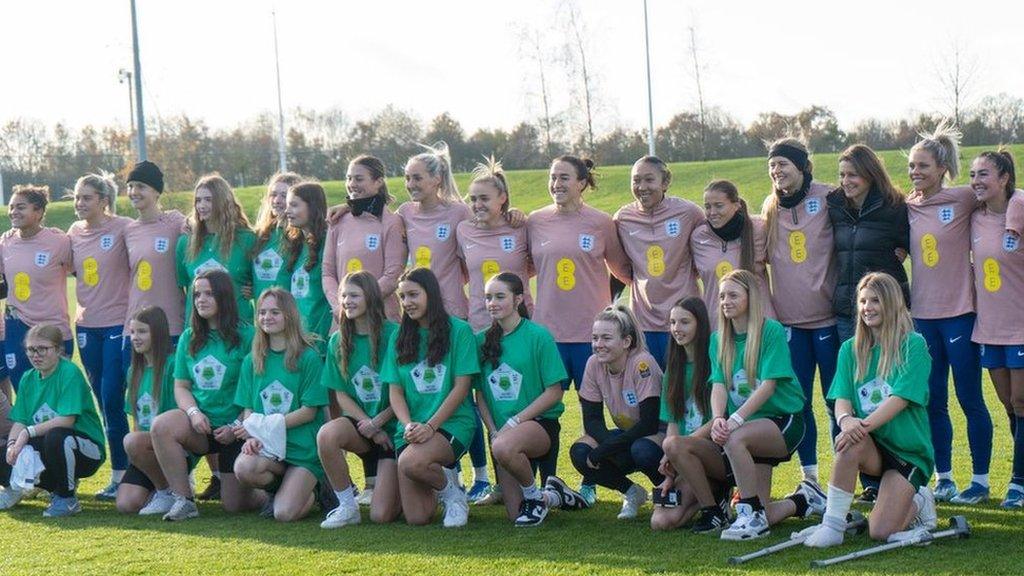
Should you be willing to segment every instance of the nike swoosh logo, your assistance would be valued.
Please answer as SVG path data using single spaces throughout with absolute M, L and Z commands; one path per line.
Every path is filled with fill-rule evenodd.
M 345 238 L 341 238 L 337 243 L 338 247 L 339 246 L 345 243 L 346 239 Z
M 819 336 L 819 341 L 824 341 L 830 338 L 831 338 L 831 334 L 827 334 L 829 335 Z
M 977 242 L 981 241 L 981 237 L 974 237 L 973 239 L 973 243 L 977 243 Z
M 108 337 L 111 340 L 117 340 L 122 339 L 123 336 L 121 335 L 113 335 Z
M 911 217 L 913 218 L 909 218 L 909 223 L 913 223 L 917 221 L 919 219 L 916 217 Z
M 1017 354 L 1018 357 L 1024 357 L 1024 351 L 1018 351 Z
M 952 344 L 958 341 L 963 337 L 961 336 L 957 336 L 957 337 L 949 339 L 949 343 Z
M 629 231 L 628 234 L 630 236 L 635 236 L 638 232 L 639 234 L 639 230 L 631 230 L 633 231 Z
M 542 247 L 545 246 L 551 242 L 549 239 L 548 241 L 544 241 L 540 243 L 541 248 Z
M 708 240 L 704 239 L 698 240 L 699 244 L 703 245 L 708 243 Z
M 466 244 L 464 247 L 466 250 L 474 248 L 477 245 L 473 244 Z

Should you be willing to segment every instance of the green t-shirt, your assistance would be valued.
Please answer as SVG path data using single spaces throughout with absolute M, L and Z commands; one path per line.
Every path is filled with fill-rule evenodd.
M 481 372 L 474 380 L 474 387 L 482 393 L 495 424 L 500 429 L 510 417 L 519 413 L 540 396 L 550 386 L 560 386 L 568 377 L 553 337 L 547 329 L 524 318 L 513 331 L 502 338 L 502 354 L 498 367 L 488 363 L 481 363 Z M 564 411 L 564 404 L 560 401 L 542 414 L 540 418 L 557 420 Z M 486 334 L 486 329 L 476 335 L 477 350 L 482 348 Z
M 324 422 L 322 407 L 328 404 L 327 391 L 321 384 L 322 363 L 319 355 L 312 347 L 305 349 L 300 357 L 295 371 L 289 371 L 286 366 L 284 352 L 269 351 L 265 361 L 263 374 L 258 375 L 254 372 L 251 354 L 247 355 L 242 363 L 238 385 L 234 400 L 236 405 L 264 415 L 277 414 L 285 415 L 302 407 L 317 408 L 316 415 L 312 421 L 288 429 L 285 460 L 288 464 L 305 468 L 319 478 L 323 478 L 323 470 L 318 457 L 316 439 L 317 433 Z
M 59 416 L 76 416 L 73 431 L 92 440 L 100 447 L 101 460 L 105 459 L 105 439 L 104 430 L 97 412 L 92 390 L 81 371 L 74 363 L 65 358 L 60 358 L 54 371 L 44 379 L 35 368 L 28 370 L 21 379 L 14 404 L 9 413 L 9 419 L 27 426 L 40 424 Z
M 831 400 L 845 399 L 851 402 L 856 417 L 867 418 L 890 396 L 897 396 L 907 401 L 908 405 L 888 422 L 870 433 L 875 442 L 894 455 L 911 463 L 920 469 L 926 478 L 930 478 L 934 468 L 934 453 L 927 410 L 929 398 L 929 387 L 928 380 L 931 369 L 931 359 L 925 339 L 916 332 L 908 335 L 902 346 L 903 352 L 902 364 L 885 380 L 876 375 L 881 349 L 876 345 L 871 350 L 871 356 L 867 371 L 863 378 L 856 379 L 856 360 L 853 338 L 844 342 L 839 351 L 837 369 L 827 397 Z
M 178 407 L 173 394 L 174 382 L 174 367 L 173 358 L 169 358 L 164 367 L 159 396 L 159 406 L 154 402 L 153 391 L 153 369 L 149 366 L 144 367 L 139 383 L 137 397 L 134 404 L 130 395 L 130 385 L 133 375 L 133 369 L 129 367 L 126 383 L 127 387 L 125 405 L 125 413 L 135 418 L 136 425 L 140 431 L 150 431 L 154 418 L 158 415 Z
M 309 245 L 303 244 L 302 250 L 295 263 L 294 270 L 290 272 L 290 277 L 283 286 L 290 287 L 290 292 L 294 296 L 305 330 L 319 338 L 318 350 L 323 351 L 330 332 L 332 322 L 331 309 L 323 290 L 321 258 L 316 258 L 316 265 L 310 270 L 306 271 L 305 266 L 309 258 Z M 323 242 L 321 241 L 321 255 Z
M 287 254 L 284 241 L 284 228 L 276 227 L 258 253 L 253 257 L 252 268 L 253 301 L 256 301 L 265 289 L 276 286 L 288 289 L 291 273 L 287 261 Z
M 348 365 L 348 378 L 344 377 L 341 373 L 336 353 L 340 336 L 338 331 L 331 336 L 327 349 L 327 354 L 322 375 L 322 383 L 325 389 L 341 391 L 350 397 L 371 419 L 389 407 L 389 389 L 381 383 L 380 372 L 386 356 L 387 345 L 398 327 L 396 323 L 389 321 L 384 321 L 378 344 L 378 361 L 376 365 L 371 364 L 370 338 L 366 335 L 356 335 Z M 388 434 L 393 436 L 395 432 L 396 419 L 392 418 L 381 428 Z
M 802 412 L 804 404 L 804 395 L 793 371 L 784 327 L 774 319 L 766 318 L 763 325 L 758 368 L 758 382 L 753 385 L 749 383 L 744 366 L 747 335 L 743 334 L 735 336 L 736 354 L 733 369 L 732 384 L 728 391 L 728 413 L 732 414 L 751 396 L 760 382 L 766 380 L 775 380 L 776 384 L 775 391 L 755 413 L 745 418 L 749 420 L 760 418 L 774 418 Z M 711 360 L 711 381 L 714 386 L 725 386 L 724 370 L 718 360 L 718 355 L 721 333 L 717 332 L 712 337 L 709 352 Z
M 237 418 L 241 411 L 234 402 L 239 376 L 239 370 L 243 360 L 250 352 L 253 335 L 253 327 L 241 322 L 239 326 L 240 344 L 236 347 L 229 350 L 217 330 L 212 330 L 204 346 L 193 356 L 188 352 L 193 332 L 191 327 L 186 328 L 182 334 L 177 346 L 174 370 L 174 379 L 190 381 L 191 390 L 199 408 L 209 419 L 212 427 L 216 428 L 231 423 Z
M 459 376 L 472 376 L 480 372 L 476 343 L 471 327 L 465 321 L 449 316 L 450 327 L 449 348 L 442 362 L 434 366 L 428 366 L 426 360 L 428 333 L 427 329 L 419 328 L 420 341 L 418 362 L 399 365 L 397 358 L 397 339 L 400 331 L 395 332 L 389 340 L 380 376 L 382 383 L 402 388 L 412 421 L 424 423 L 433 416 L 453 389 L 455 378 Z M 476 417 L 468 394 L 441 428 L 450 434 L 467 448 L 476 430 Z M 405 445 L 404 432 L 400 427 L 396 427 L 394 442 L 396 449 Z
M 664 374 L 661 398 L 660 421 L 677 424 L 681 436 L 690 435 L 710 420 L 710 414 L 702 414 L 694 397 L 693 362 L 688 362 L 685 366 L 684 376 L 685 410 L 679 419 L 674 418 L 668 404 L 669 399 L 668 390 L 668 373 Z M 710 387 L 706 388 L 710 393 Z M 707 404 L 710 405 L 710 399 Z
M 253 285 L 253 267 L 249 257 L 255 241 L 255 233 L 246 229 L 238 229 L 235 234 L 234 243 L 226 259 L 220 253 L 220 242 L 217 234 L 208 234 L 196 258 L 187 257 L 189 236 L 183 235 L 179 238 L 176 250 L 179 284 L 186 288 L 185 325 L 189 325 L 191 321 L 193 281 L 198 274 L 211 268 L 227 271 L 233 280 L 240 318 L 244 323 L 253 324 L 253 309 L 251 300 L 244 298 L 241 291 L 242 286 Z

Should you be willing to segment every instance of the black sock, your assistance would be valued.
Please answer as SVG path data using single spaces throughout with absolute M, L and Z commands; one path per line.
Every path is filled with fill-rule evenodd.
M 738 504 L 746 504 L 750 505 L 753 511 L 756 512 L 764 509 L 760 499 L 756 496 L 748 498 L 741 498 L 738 502 Z
M 791 501 L 795 504 L 796 508 L 795 516 L 802 519 L 806 514 L 808 507 L 807 498 L 802 494 L 793 494 L 785 498 Z

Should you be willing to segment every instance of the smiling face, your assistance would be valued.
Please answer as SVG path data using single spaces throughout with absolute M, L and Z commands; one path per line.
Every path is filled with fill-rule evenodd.
M 858 295 L 858 315 L 865 325 L 870 328 L 876 328 L 880 327 L 883 321 L 882 316 L 882 307 L 880 299 L 876 292 L 866 287 L 861 289 Z
M 129 335 L 132 348 L 136 353 L 145 354 L 151 350 L 152 344 L 152 335 L 149 324 L 133 319 L 129 325 Z
M 940 167 L 932 153 L 922 148 L 915 148 L 911 153 L 908 159 L 908 174 L 912 183 L 914 190 L 921 193 L 936 191 L 941 188 L 946 169 Z
M 304 228 L 309 222 L 309 212 L 308 205 L 302 198 L 294 193 L 287 194 L 286 206 L 284 213 L 289 225 L 296 228 Z
M 605 364 L 617 362 L 626 356 L 632 343 L 631 338 L 622 336 L 618 323 L 608 320 L 594 321 L 592 332 L 592 350 L 597 360 Z
M 279 219 L 284 216 L 287 205 L 287 192 L 289 187 L 287 183 L 283 182 L 278 182 L 267 192 L 270 203 L 271 212 L 274 217 Z
M 268 295 L 261 300 L 257 312 L 257 317 L 260 329 L 265 333 L 269 335 L 274 335 L 282 333 L 285 328 L 284 314 L 278 304 L 276 296 Z
M 768 162 L 768 169 L 769 175 L 776 189 L 787 193 L 791 193 L 799 191 L 803 184 L 804 175 L 791 160 L 783 156 L 772 156 Z
M 12 228 L 21 229 L 30 229 L 39 225 L 43 219 L 44 211 L 39 209 L 29 201 L 28 197 L 24 194 L 15 194 L 9 202 L 8 209 L 8 214 Z
M 988 202 L 1001 197 L 1005 198 L 1006 188 L 1009 178 L 1008 173 L 1000 176 L 997 166 L 987 158 L 979 157 L 972 162 L 970 173 L 970 185 L 979 201 Z
M 487 284 L 485 290 L 485 300 L 487 311 L 494 321 L 501 321 L 518 314 L 518 307 L 523 299 L 522 295 L 515 295 L 510 288 L 505 282 L 495 279 L 491 279 Z
M 711 225 L 716 228 L 720 228 L 730 221 L 741 208 L 741 204 L 737 201 L 732 201 L 726 193 L 718 190 L 708 190 L 704 192 L 704 205 L 706 217 Z
M 206 278 L 197 278 L 194 283 L 193 288 L 193 304 L 199 316 L 207 320 L 215 318 L 218 312 L 218 307 L 211 284 Z
M 747 290 L 740 284 L 732 280 L 726 280 L 721 283 L 719 293 L 719 298 L 721 309 L 726 318 L 733 320 L 746 315 L 749 309 L 749 296 Z
M 676 344 L 680 346 L 687 346 L 692 342 L 697 332 L 697 319 L 690 311 L 680 306 L 671 308 L 669 320 L 669 332 Z
M 639 161 L 634 164 L 631 171 L 631 189 L 634 196 L 645 211 L 650 212 L 661 203 L 668 188 L 668 183 L 663 180 L 662 173 L 656 165 L 649 162 Z
M 200 221 L 206 221 L 211 218 L 213 211 L 213 195 L 212 191 L 205 187 L 200 187 L 195 191 L 194 200 L 194 207 L 196 218 Z
M 411 199 L 416 202 L 419 202 L 433 198 L 437 198 L 441 183 L 441 175 L 433 176 L 428 172 L 427 167 L 422 161 L 416 160 L 410 160 L 405 167 L 405 184 Z
M 398 284 L 398 295 L 404 314 L 413 320 L 422 323 L 426 317 L 428 305 L 428 300 L 426 292 L 420 284 L 406 279 Z
M 348 167 L 346 175 L 346 188 L 349 198 L 354 199 L 358 199 L 371 197 L 379 193 L 384 183 L 384 178 L 374 178 L 370 169 L 360 164 L 351 163 Z
M 839 164 L 839 176 L 840 184 L 846 197 L 850 200 L 858 204 L 862 202 L 870 190 L 871 184 L 869 180 L 858 173 L 852 163 L 848 161 L 841 161 Z
M 587 181 L 578 177 L 575 167 L 567 161 L 559 161 L 552 164 L 549 173 L 549 194 L 556 205 L 562 207 L 575 205 L 579 202 Z
M 145 183 L 134 181 L 127 183 L 127 196 L 133 207 L 138 211 L 143 211 L 151 208 L 157 205 L 160 194 L 157 190 Z
M 492 222 L 503 217 L 502 207 L 507 201 L 507 194 L 499 190 L 493 183 L 486 181 L 473 182 L 469 189 L 469 203 L 477 222 Z
M 76 217 L 82 220 L 89 220 L 103 215 L 108 205 L 107 199 L 91 186 L 83 185 L 75 189 L 73 201 Z
M 339 300 L 344 316 L 349 320 L 355 320 L 363 316 L 367 310 L 367 303 L 363 289 L 353 282 L 342 283 L 339 292 Z
M 52 371 L 59 361 L 60 355 L 58 347 L 52 342 L 46 339 L 37 337 L 26 338 L 25 347 L 26 353 L 33 367 L 37 370 L 43 373 L 48 373 Z

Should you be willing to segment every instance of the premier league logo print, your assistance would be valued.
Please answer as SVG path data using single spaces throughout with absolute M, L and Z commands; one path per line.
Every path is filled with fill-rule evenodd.
M 516 246 L 515 238 L 512 236 L 501 236 L 500 241 L 502 250 L 507 253 L 511 253 L 515 250 Z
M 436 238 L 439 240 L 446 240 L 450 237 L 451 229 L 449 224 L 445 223 L 437 225 L 436 230 Z
M 380 245 L 380 234 L 367 234 L 365 237 L 365 246 L 367 250 L 371 251 L 375 251 L 379 249 Z
M 891 388 L 888 383 L 879 378 L 876 378 L 862 386 L 858 391 L 859 402 L 863 412 L 867 415 L 871 414 L 887 399 L 891 396 Z
M 1014 234 L 1008 232 L 1003 235 L 1003 241 L 1002 245 L 1005 252 L 1012 252 L 1016 251 L 1020 244 L 1019 238 Z
M 139 427 L 147 428 L 151 427 L 152 421 L 155 414 L 155 408 L 152 397 L 149 393 L 145 393 L 140 395 L 137 402 L 137 418 Z
M 681 225 L 678 219 L 673 219 L 665 222 L 665 230 L 666 234 L 670 237 L 678 237 L 681 231 Z
M 735 408 L 741 407 L 752 394 L 753 390 L 749 383 L 745 369 L 740 369 L 734 375 L 732 379 L 732 384 L 729 389 L 729 396 L 733 403 Z
M 254 267 L 254 272 L 257 278 L 262 281 L 271 281 L 275 280 L 284 262 L 282 257 L 274 250 L 269 248 L 258 255 Z
M 193 370 L 194 381 L 197 387 L 203 390 L 219 390 L 225 375 L 226 370 L 226 366 L 213 356 L 207 356 L 194 365 Z
M 446 366 L 442 364 L 438 364 L 434 366 L 427 365 L 426 361 L 422 361 L 412 369 L 410 374 L 412 378 L 417 391 L 422 394 L 435 394 L 441 391 L 446 372 Z
M 158 253 L 166 253 L 169 247 L 169 239 L 166 237 L 155 237 L 154 240 L 154 250 Z
M 41 251 L 36 253 L 34 258 L 34 262 L 36 266 L 41 268 L 46 266 L 50 261 L 50 253 L 47 251 Z
M 99 244 L 101 249 L 105 251 L 109 251 L 113 247 L 114 243 L 114 236 L 109 234 L 100 237 L 100 241 Z
M 813 215 L 818 213 L 821 208 L 821 203 L 819 198 L 813 198 L 806 201 L 806 205 L 805 203 L 806 211 L 809 215 Z
M 579 234 L 579 247 L 584 251 L 588 252 L 592 251 L 594 246 L 595 240 L 593 235 L 585 234 Z
M 356 394 L 362 403 L 372 403 L 381 401 L 381 387 L 378 374 L 371 369 L 364 365 L 355 374 L 352 381 Z
M 218 270 L 222 271 L 227 272 L 226 268 L 221 264 L 217 261 L 211 258 L 196 267 L 194 275 L 198 276 L 205 272 L 212 270 Z M 257 266 L 256 269 L 260 269 Z
M 945 224 L 949 224 L 954 218 L 955 212 L 953 206 L 943 206 L 938 209 L 938 218 L 941 223 Z
M 48 421 L 58 416 L 58 414 L 45 402 L 35 413 L 32 418 L 33 419 L 33 423 L 37 425 Z
M 488 383 L 495 400 L 502 401 L 512 401 L 518 399 L 522 381 L 522 375 L 504 362 L 488 376 Z
M 260 396 L 264 411 L 263 413 L 267 415 L 274 414 L 287 414 L 290 410 L 294 394 L 279 382 L 277 379 L 261 391 Z

